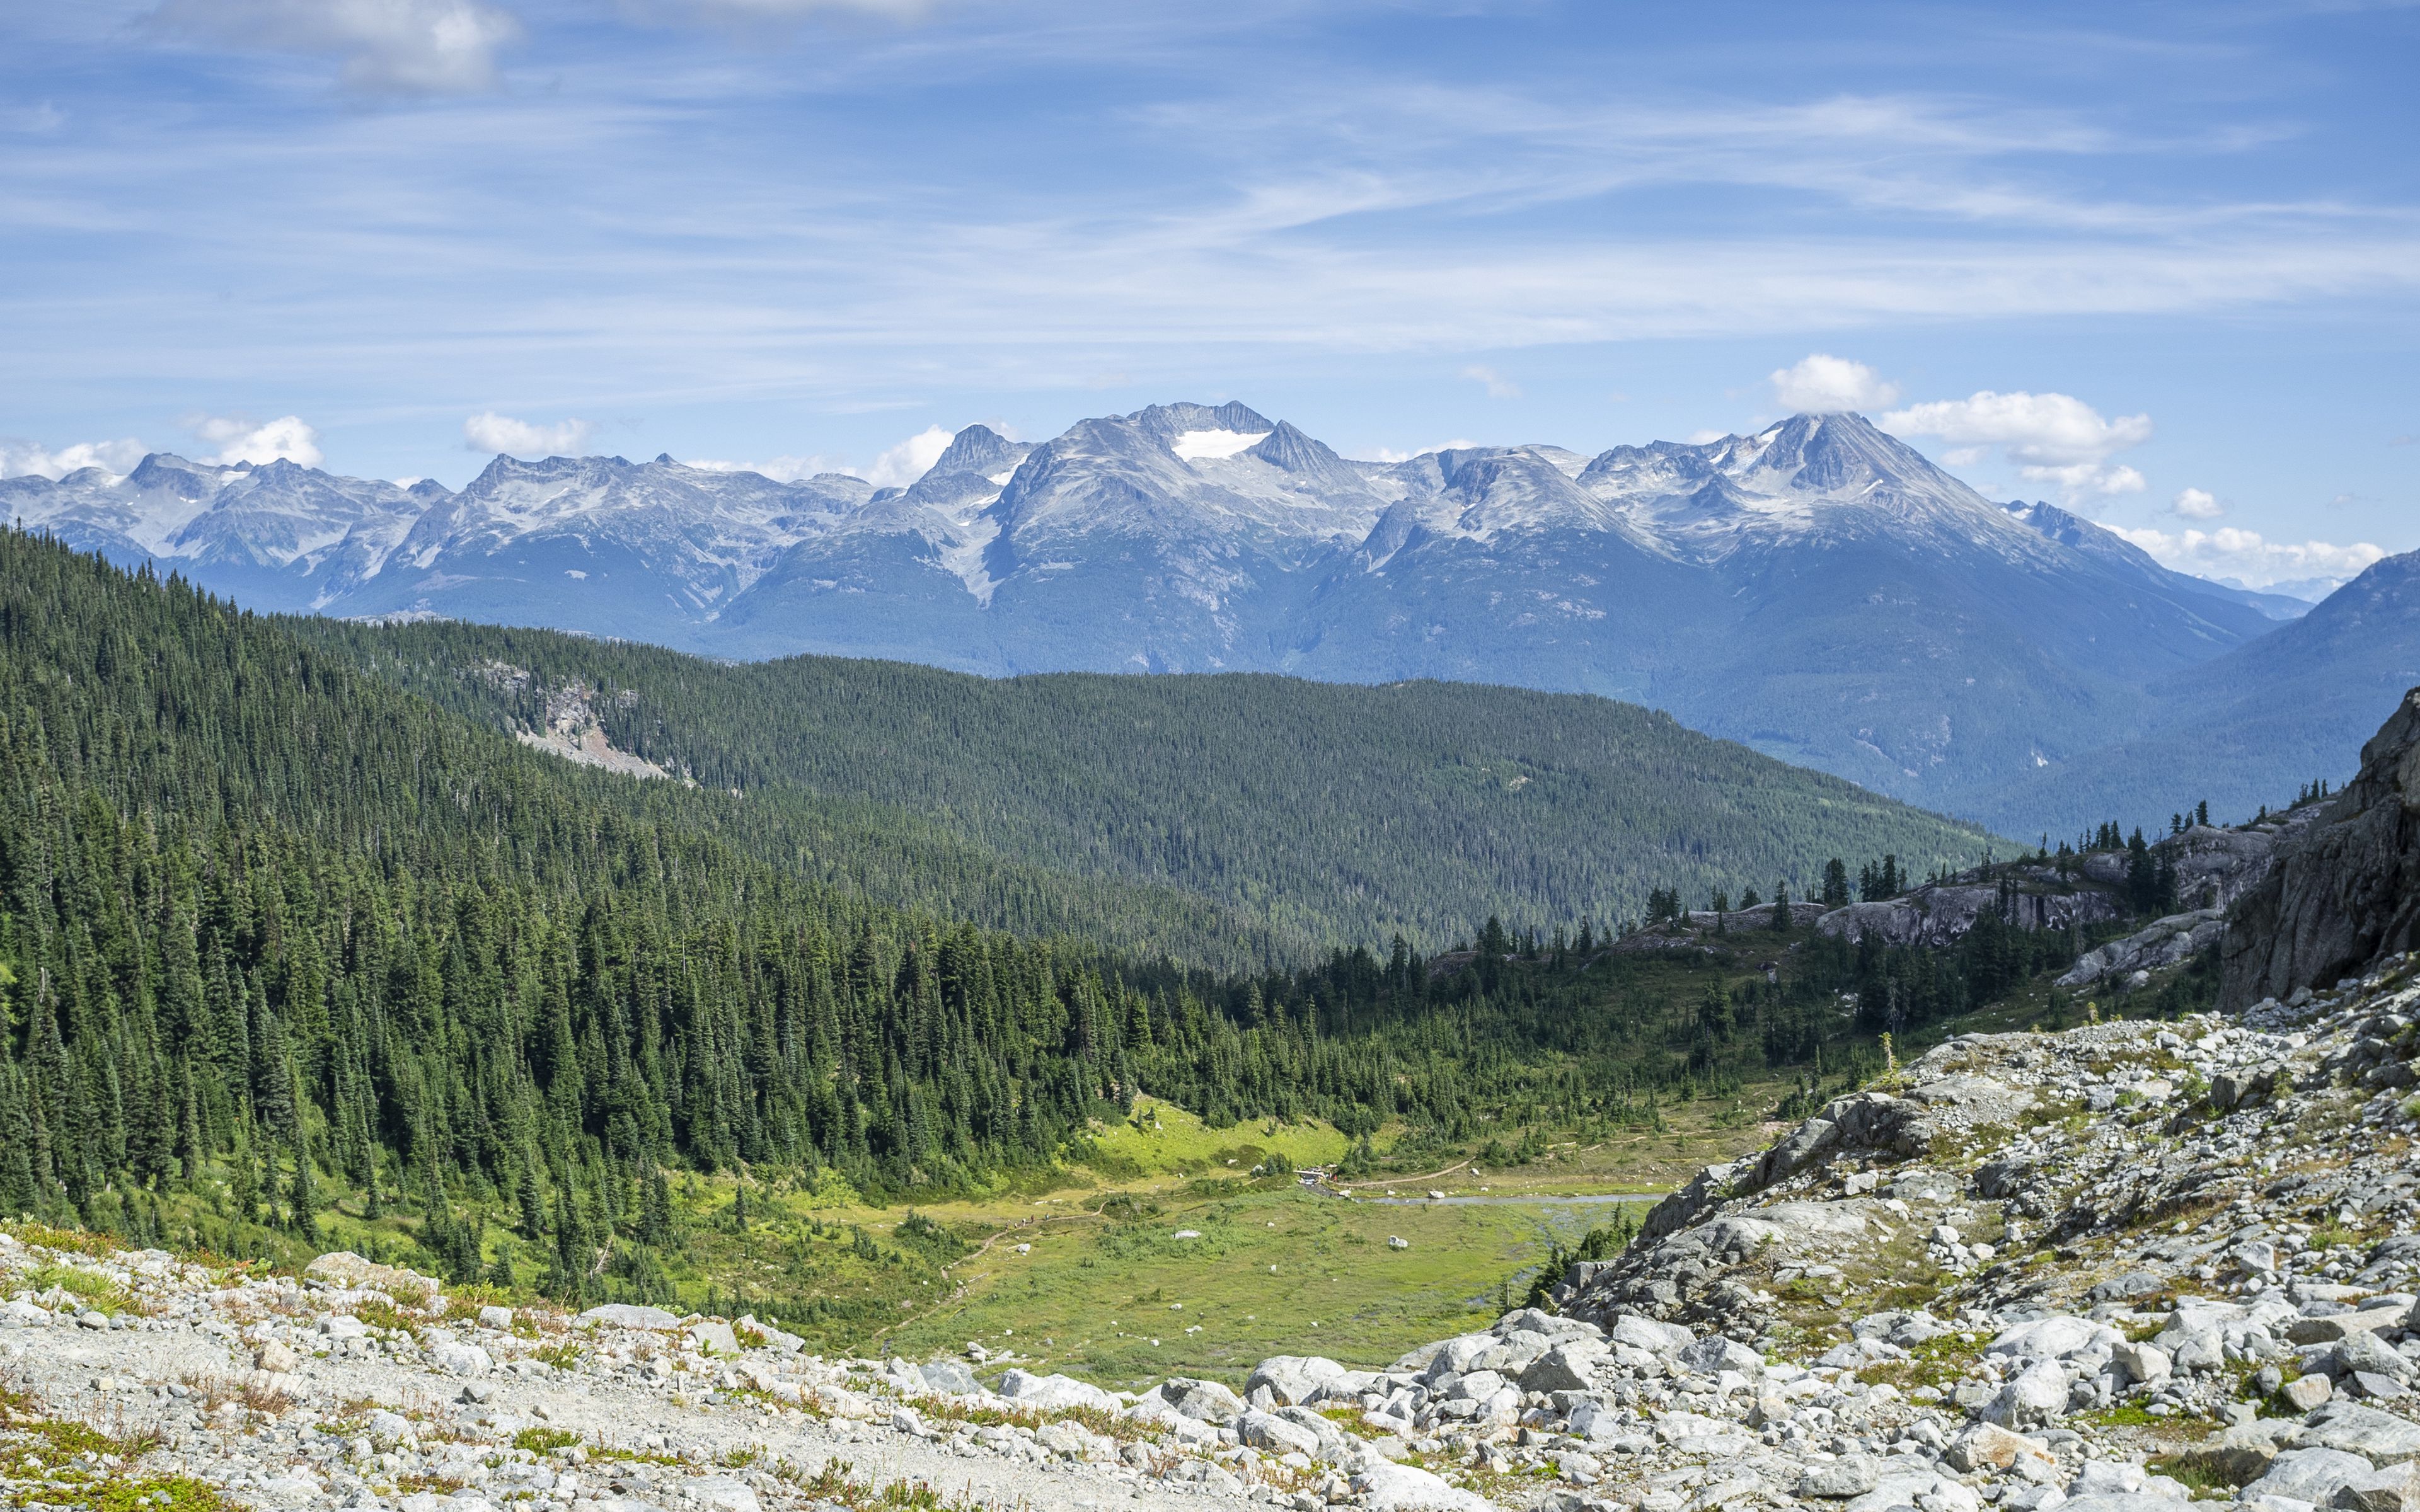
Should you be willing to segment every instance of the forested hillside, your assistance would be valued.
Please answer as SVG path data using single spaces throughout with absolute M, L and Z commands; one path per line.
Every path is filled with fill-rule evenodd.
M 660 1191 L 659 1162 L 839 1164 L 869 1184 L 933 1180 L 1047 1158 L 1086 1117 L 1133 1085 L 1126 1041 L 1145 1002 L 1078 952 L 875 907 L 596 795 L 612 785 L 376 683 L 270 623 L 12 532 L 0 543 L 0 966 L 10 1028 L 0 1080 L 0 1210 L 88 1209 L 104 1188 L 230 1170 L 235 1218 L 282 1201 L 289 1223 L 307 1224 L 320 1183 L 421 1195 L 443 1240 L 444 1172 L 514 1202 L 567 1254 Z
M 1856 950 L 1765 935 L 1684 961 L 1612 953 L 1584 920 L 1514 931 L 1483 919 L 1477 955 L 1429 961 L 1400 940 L 1286 973 L 1221 976 L 1138 963 L 1087 943 L 1027 939 L 802 879 L 721 832 L 728 795 L 583 770 L 358 671 L 349 658 L 191 590 L 8 532 L 0 546 L 0 1209 L 238 1251 L 315 1240 L 324 1223 L 458 1276 L 510 1262 L 498 1242 L 515 1238 L 558 1295 L 665 1296 L 680 1227 L 665 1172 L 835 1173 L 864 1194 L 955 1192 L 1083 1158 L 1090 1134 L 1143 1088 L 1210 1119 L 1322 1117 L 1352 1134 L 1392 1128 L 1396 1147 L 1515 1136 L 1524 1128 L 1655 1122 L 1660 1103 L 1725 1089 L 1767 1068 L 1864 1055 L 1872 1031 L 1961 1010 L 1988 983 L 2073 953 L 2073 938 L 1981 930 L 1956 952 Z M 1843 1017 L 1831 993 L 1862 985 L 1880 1017 Z M 1755 957 L 1791 955 L 1774 981 Z
M 1267 675 L 973 677 L 904 664 L 809 656 L 743 666 L 553 633 L 447 624 L 379 628 L 307 620 L 298 629 L 401 687 L 508 730 L 537 729 L 566 687 L 593 688 L 593 714 L 616 748 L 743 795 L 793 826 L 817 814 L 824 875 L 857 880 L 860 856 L 879 858 L 896 832 L 1082 886 L 1153 888 L 1116 912 L 1156 909 L 1149 920 L 1091 913 L 1092 900 L 1061 907 L 1095 937 L 1218 967 L 1302 962 L 1327 948 L 1404 935 L 1418 948 L 1442 949 L 1491 913 L 1520 921 L 1636 918 L 1658 886 L 1696 898 L 1785 884 L 1804 895 L 1831 856 L 1897 855 L 1917 871 L 1970 863 L 1991 842 L 1985 833 L 1684 729 L 1662 714 L 1603 699 L 1466 684 L 1326 685 Z M 980 899 L 912 894 L 1003 925 Z M 892 879 L 867 872 L 862 885 L 890 897 Z

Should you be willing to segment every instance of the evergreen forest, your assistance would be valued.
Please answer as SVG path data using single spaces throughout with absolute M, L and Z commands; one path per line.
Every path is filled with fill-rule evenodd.
M 1874 1060 L 1879 1036 L 1949 1018 L 2092 943 L 1987 922 L 1952 950 L 1883 949 L 1772 933 L 1720 951 L 1626 954 L 1547 888 L 1460 927 L 1459 951 L 1340 938 L 1242 966 L 1184 963 L 1175 944 L 1227 917 L 1188 890 L 1116 913 L 1122 884 L 1026 863 L 923 892 L 847 885 L 784 859 L 789 810 L 745 796 L 775 766 L 708 770 L 698 787 L 589 770 L 523 746 L 452 670 L 492 650 L 544 660 L 466 629 L 313 628 L 242 612 L 172 578 L 124 572 L 31 534 L 0 532 L 0 1211 L 242 1253 L 282 1235 L 307 1243 L 335 1204 L 356 1220 L 400 1216 L 411 1259 L 460 1280 L 493 1270 L 566 1299 L 665 1296 L 676 1184 L 719 1172 L 778 1172 L 912 1198 L 1051 1171 L 1144 1091 L 1222 1123 L 1321 1118 L 1354 1136 L 1396 1128 L 1402 1147 L 1517 1138 L 1533 1127 L 1654 1126 L 1664 1106 L 1786 1067 L 1809 1087 Z M 1215 678 L 1153 707 L 1209 722 L 1290 684 Z M 1758 802 L 1819 801 L 1834 788 L 1711 741 L 1699 747 L 1763 782 Z M 904 670 L 825 663 L 803 670 L 822 697 L 863 700 Z M 1049 679 L 1059 715 L 1087 706 L 1138 718 L 1134 695 L 1094 679 Z M 1902 846 L 1932 822 L 1854 794 L 1855 834 Z M 1052 927 L 1011 929 L 980 876 L 1025 878 Z M 1409 692 L 1388 739 L 1450 725 L 1450 688 Z M 1568 777 L 1573 814 L 1617 812 L 1615 764 Z M 1039 812 L 1047 795 L 1001 780 L 948 801 Z M 1803 867 L 1823 891 L 1877 858 L 1845 846 Z M 1384 810 L 1340 780 L 1321 825 Z M 1286 743 L 1200 736 L 1243 768 Z M 1140 782 L 1141 759 L 1086 767 L 1081 782 Z M 889 872 L 860 857 L 853 879 L 906 874 L 928 854 L 903 843 Z M 971 715 L 946 737 L 972 749 L 986 740 Z M 1088 908 L 1125 931 L 1084 937 Z M 878 825 L 823 832 L 874 845 Z M 1265 835 L 1233 854 L 1277 856 Z M 742 726 L 738 692 L 716 717 Z
M 906 664 L 813 656 L 741 665 L 552 632 L 442 623 L 387 627 L 304 619 L 295 628 L 385 680 L 505 732 L 540 729 L 572 688 L 615 747 L 728 795 L 716 819 L 742 849 L 873 895 L 1019 931 L 1062 928 L 1119 949 L 1230 970 L 1298 964 L 1336 947 L 1404 937 L 1435 951 L 1487 918 L 1635 919 L 1658 884 L 1697 896 L 1784 883 L 1807 896 L 1828 857 L 1895 854 L 1918 872 L 1971 865 L 1993 842 L 1985 832 L 1683 728 L 1667 715 L 1600 698 L 1467 684 L 1330 685 L 1262 674 L 1180 676 L 1040 675 L 993 680 Z

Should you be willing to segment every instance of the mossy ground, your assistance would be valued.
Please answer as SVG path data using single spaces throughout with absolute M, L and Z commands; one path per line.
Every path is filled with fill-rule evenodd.
M 113 1435 L 81 1422 L 43 1415 L 38 1403 L 23 1393 L 0 1393 L 0 1504 L 11 1507 L 73 1508 L 83 1512 L 237 1512 L 213 1486 L 190 1476 L 147 1473 L 143 1462 L 157 1444 L 151 1438 Z

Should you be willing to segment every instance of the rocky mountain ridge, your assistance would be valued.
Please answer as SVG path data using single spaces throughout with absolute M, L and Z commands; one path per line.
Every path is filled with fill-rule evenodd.
M 567 628 L 741 657 L 812 652 L 908 659 L 980 672 L 1266 671 L 1357 683 L 1436 676 L 1598 693 L 1658 705 L 1706 732 L 1988 822 L 2096 820 L 1997 800 L 2019 779 L 2041 787 L 2140 714 L 2146 688 L 2266 636 L 2284 603 L 2167 571 L 2110 532 L 2049 505 L 1998 506 L 1855 414 L 1798 415 L 1750 436 L 1613 448 L 1592 456 L 1540 445 L 1450 449 L 1390 464 L 1350 461 L 1289 423 L 1233 404 L 1171 404 L 1084 421 L 1038 444 L 968 426 L 923 476 L 896 491 L 834 473 L 786 484 L 746 472 L 601 457 L 497 460 L 460 491 L 342 479 L 289 463 L 226 469 L 154 455 L 132 473 L 0 480 L 0 515 L 126 561 L 153 558 L 256 608 L 371 617 L 440 616 Z
M 2420 948 L 2420 689 L 2414 689 L 2365 748 L 2361 771 L 2246 895 L 2230 921 L 2225 950 L 2226 1002 L 2240 1006 L 2260 997 L 2326 982 L 2381 954 Z
M 1926 881 L 1895 895 L 1828 906 L 1801 900 L 1790 903 L 1790 931 L 1896 947 L 1947 947 L 1965 937 L 1987 914 L 2016 929 L 2088 932 L 2138 917 L 2131 850 L 2125 845 L 2073 853 L 2063 846 L 2059 855 L 1982 864 Z M 2294 853 L 2332 807 L 2312 800 L 2234 826 L 2192 823 L 2145 846 L 2149 863 L 2184 908 L 2083 953 L 2056 985 L 2077 989 L 2112 978 L 2133 981 L 2218 945 L 2232 905 L 2260 889 L 2282 856 Z M 1776 904 L 1761 903 L 1724 911 L 1690 910 L 1621 937 L 1607 949 L 1630 953 L 1719 948 L 1772 935 Z M 1440 957 L 1440 966 L 1467 959 Z

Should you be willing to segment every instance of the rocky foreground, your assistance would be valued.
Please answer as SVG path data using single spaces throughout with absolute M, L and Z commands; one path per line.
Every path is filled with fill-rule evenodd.
M 1822 1111 L 1757 1157 L 1709 1170 L 1661 1205 L 1622 1258 L 1572 1269 L 1557 1314 L 1526 1309 L 1373 1370 L 1309 1357 L 1264 1361 L 1239 1394 L 1216 1382 L 1173 1380 L 1140 1396 L 1013 1369 L 980 1381 L 969 1361 L 820 1359 L 773 1327 L 616 1305 L 572 1316 L 489 1307 L 462 1317 L 427 1278 L 332 1254 L 300 1278 L 232 1276 L 155 1252 L 90 1254 L 1 1237 L 0 1355 L 12 1392 L 0 1489 L 15 1505 L 248 1504 L 436 1512 L 621 1512 L 693 1506 L 731 1512 L 892 1500 L 1090 1506 L 1176 1497 L 1392 1508 L 1826 1506 L 2158 1512 L 2209 1495 L 2283 1512 L 2314 1506 L 2420 1508 L 2420 1338 L 2408 1285 L 2420 1263 L 2411 1067 L 2420 972 L 2399 956 L 2333 993 L 2257 1005 L 2242 1017 L 1961 1039 Z

